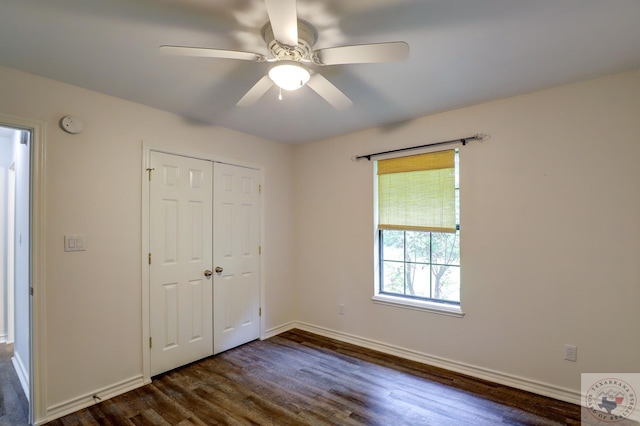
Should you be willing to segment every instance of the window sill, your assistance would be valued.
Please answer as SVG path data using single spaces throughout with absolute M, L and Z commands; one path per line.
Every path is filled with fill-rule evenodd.
M 460 306 L 452 305 L 441 303 L 425 301 L 413 300 L 381 294 L 377 294 L 372 297 L 373 303 L 402 308 L 427 312 L 437 314 L 451 316 L 461 318 L 466 314 L 461 311 Z

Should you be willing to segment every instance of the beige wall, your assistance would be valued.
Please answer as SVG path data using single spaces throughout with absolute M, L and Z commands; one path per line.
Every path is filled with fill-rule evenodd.
M 640 71 L 636 71 L 475 106 L 297 147 L 295 151 L 295 268 L 297 320 L 327 329 L 375 341 L 572 391 L 580 391 L 580 372 L 640 372 L 640 338 L 635 330 L 640 321 L 640 191 L 637 186 L 640 181 Z M 374 285 L 373 262 L 374 237 L 372 183 L 372 162 L 349 160 L 355 155 L 485 133 L 492 137 L 487 142 L 473 142 L 460 149 L 461 177 L 462 308 L 467 316 L 458 318 L 374 304 L 371 300 Z M 578 346 L 578 363 L 563 360 L 565 342 Z M 338 304 L 345 304 L 345 316 L 338 315 Z
M 46 121 L 46 310 L 44 314 L 47 400 L 48 408 L 142 374 L 141 293 L 141 196 L 142 142 L 179 151 L 201 153 L 262 165 L 265 171 L 265 227 L 264 256 L 266 288 L 263 325 L 267 330 L 292 320 L 292 275 L 290 267 L 292 252 L 292 148 L 287 145 L 271 142 L 225 129 L 191 124 L 176 116 L 136 104 L 5 68 L 0 68 L 0 112 Z M 65 134 L 58 126 L 59 119 L 68 113 L 77 116 L 84 122 L 85 131 L 77 135 Z M 85 252 L 67 253 L 63 252 L 63 235 L 85 233 L 87 248 Z

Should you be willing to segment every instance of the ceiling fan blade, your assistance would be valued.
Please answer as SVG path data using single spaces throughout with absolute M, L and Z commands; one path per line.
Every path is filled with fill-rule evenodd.
M 298 46 L 298 26 L 296 0 L 265 0 L 266 7 L 271 25 L 276 41 L 283 45 L 294 47 Z
M 314 56 L 313 61 L 318 65 L 330 65 L 345 64 L 368 63 L 397 62 L 406 60 L 409 55 L 409 46 L 406 42 L 400 41 L 395 42 L 390 42 L 327 48 L 314 51 Z
M 252 105 L 259 99 L 273 86 L 273 82 L 268 75 L 264 75 L 237 103 L 236 106 L 248 106 Z
M 175 55 L 186 56 L 203 57 L 229 59 L 246 60 L 248 61 L 263 62 L 267 60 L 266 56 L 256 53 L 230 50 L 207 48 L 180 46 L 165 45 L 160 46 L 160 50 L 164 53 Z
M 310 77 L 310 79 L 307 84 L 308 86 L 323 98 L 336 109 L 341 110 L 352 105 L 352 101 L 341 91 L 334 85 L 320 74 L 316 73 Z

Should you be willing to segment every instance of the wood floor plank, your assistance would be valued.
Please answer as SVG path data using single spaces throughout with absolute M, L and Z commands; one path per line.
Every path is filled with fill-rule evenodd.
M 122 413 L 123 405 L 117 403 L 111 400 L 108 400 L 101 403 L 100 406 L 94 406 L 87 408 L 97 423 L 104 426 L 133 426 L 133 423 L 126 417 Z
M 223 400 L 207 393 L 206 390 L 202 389 L 203 384 L 199 387 L 187 392 L 182 392 L 178 381 L 172 381 L 173 377 L 166 376 L 157 381 L 156 385 L 160 391 L 170 395 L 174 399 L 176 403 L 188 408 L 192 414 L 191 419 L 196 419 L 206 424 L 239 425 L 243 424 L 243 418 L 233 412 L 230 413 L 220 408 L 219 403 Z M 227 398 L 226 394 L 222 394 Z
M 551 426 L 580 424 L 581 412 L 578 406 L 492 383 L 298 330 L 292 330 L 265 341 L 256 341 L 158 376 L 149 385 L 49 423 L 53 426 L 89 424 L 168 425 L 190 426 L 215 425 L 304 425 L 379 426 L 430 425 L 439 426 L 532 425 Z
M 156 426 L 154 425 L 163 426 L 171 426 L 171 423 L 168 422 L 153 409 L 149 409 L 144 411 L 130 418 L 132 423 L 137 426 Z M 187 420 L 180 422 L 181 425 Z

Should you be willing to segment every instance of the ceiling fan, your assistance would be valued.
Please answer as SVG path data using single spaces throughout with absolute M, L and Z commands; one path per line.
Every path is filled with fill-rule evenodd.
M 269 20 L 262 29 L 262 36 L 273 58 L 257 53 L 210 48 L 166 45 L 159 47 L 165 53 L 180 55 L 241 60 L 273 63 L 268 74 L 263 77 L 237 102 L 237 106 L 248 106 L 253 104 L 259 99 L 275 84 L 282 90 L 296 90 L 307 85 L 336 109 L 342 109 L 351 105 L 352 101 L 332 83 L 315 70 L 310 69 L 308 65 L 320 66 L 363 63 L 374 63 L 402 61 L 408 58 L 410 48 L 406 42 L 400 41 L 335 47 L 313 50 L 318 36 L 316 29 L 309 23 L 297 18 L 296 0 L 265 0 Z

